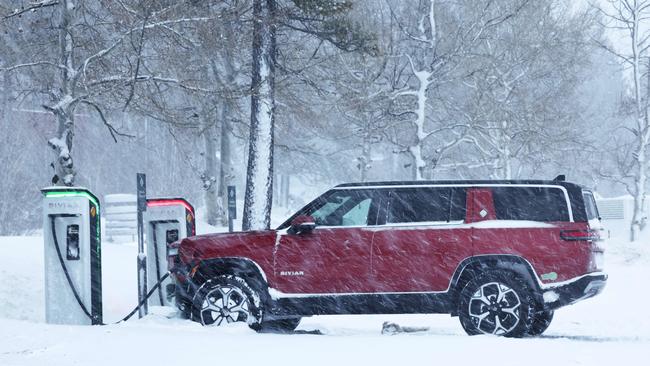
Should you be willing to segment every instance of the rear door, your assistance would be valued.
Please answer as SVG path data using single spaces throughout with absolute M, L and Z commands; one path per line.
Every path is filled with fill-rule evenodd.
M 385 213 L 375 231 L 372 248 L 372 274 L 374 290 L 378 292 L 427 292 L 446 291 L 453 273 L 460 261 L 472 254 L 471 230 L 464 225 L 466 206 L 466 188 L 450 187 L 392 188 L 388 198 Z

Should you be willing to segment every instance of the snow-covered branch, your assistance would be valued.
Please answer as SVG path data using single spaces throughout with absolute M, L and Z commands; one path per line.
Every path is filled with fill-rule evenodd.
M 4 19 L 8 19 L 13 17 L 20 16 L 25 13 L 35 11 L 42 8 L 54 6 L 59 4 L 59 0 L 43 0 L 39 1 L 35 1 L 30 3 L 26 6 L 21 6 L 21 9 L 15 8 L 12 12 L 8 14 L 3 16 Z
M 35 61 L 37 62 L 24 63 L 10 66 L 2 68 L 0 68 L 0 71 L 4 72 L 8 72 L 19 69 L 32 67 L 39 66 L 48 66 L 57 68 L 63 70 L 67 70 L 66 66 L 56 63 L 49 61 Z
M 107 119 L 101 107 L 96 103 L 92 101 L 86 100 L 81 100 L 80 103 L 86 104 L 94 109 L 98 114 L 103 123 L 106 127 L 110 133 L 115 143 L 117 143 L 116 135 L 124 137 L 134 138 L 135 136 L 118 131 Z

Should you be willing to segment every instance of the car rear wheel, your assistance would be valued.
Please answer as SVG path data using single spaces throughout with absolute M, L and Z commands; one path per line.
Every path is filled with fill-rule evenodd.
M 532 292 L 523 280 L 512 273 L 504 271 L 492 271 L 481 274 L 469 282 L 461 292 L 458 311 L 461 324 L 466 332 L 470 335 L 487 334 L 510 337 L 521 337 L 526 335 L 532 324 L 534 311 Z
M 527 333 L 527 335 L 532 336 L 538 336 L 545 332 L 548 328 L 553 320 L 554 312 L 552 309 L 547 311 L 543 311 L 535 313 L 533 322 L 530 328 Z

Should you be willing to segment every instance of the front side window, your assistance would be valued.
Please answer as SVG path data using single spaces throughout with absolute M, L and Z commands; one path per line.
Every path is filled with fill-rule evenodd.
M 349 211 L 342 216 L 342 226 L 362 226 L 367 225 L 371 202 L 370 197 L 361 201 Z
M 342 191 L 332 191 L 329 195 L 325 195 L 318 200 L 315 204 L 306 214 L 314 218 L 316 224 L 322 226 L 365 226 L 369 224 L 369 219 L 371 215 L 371 209 L 373 205 L 373 199 L 369 193 L 363 190 L 354 190 Z
M 343 206 L 350 200 L 351 196 L 347 195 L 331 195 L 328 199 L 323 201 L 322 205 L 309 215 L 315 219 L 317 224 L 327 221 L 328 217 L 330 217 L 335 211 Z

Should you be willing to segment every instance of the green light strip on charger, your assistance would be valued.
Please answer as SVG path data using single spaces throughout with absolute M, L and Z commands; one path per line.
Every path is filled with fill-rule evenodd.
M 88 199 L 95 204 L 98 210 L 99 208 L 99 204 L 97 200 L 92 196 L 86 192 L 82 191 L 51 191 L 45 193 L 46 198 L 47 197 L 84 197 Z

